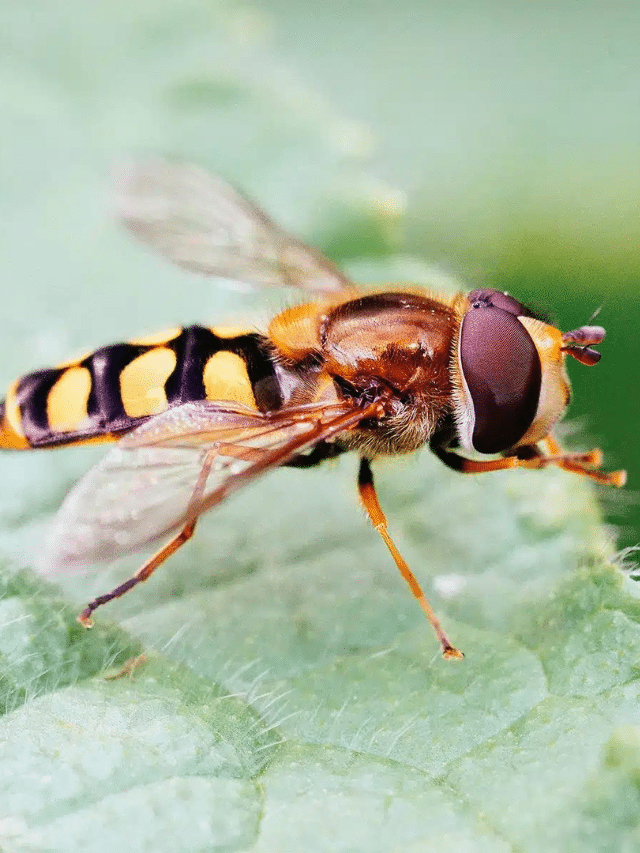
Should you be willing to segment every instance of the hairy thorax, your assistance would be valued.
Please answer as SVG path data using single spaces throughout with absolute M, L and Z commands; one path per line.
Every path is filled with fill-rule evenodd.
M 426 443 L 444 417 L 450 413 L 452 396 L 450 369 L 456 314 L 454 300 L 449 304 L 419 291 L 394 291 L 353 296 L 336 304 L 301 306 L 279 316 L 269 329 L 269 337 L 284 355 L 292 370 L 299 370 L 307 399 L 352 400 L 357 404 L 366 404 L 378 399 L 385 401 L 385 415 L 370 423 L 364 422 L 356 429 L 340 437 L 340 445 L 347 449 L 356 449 L 365 456 L 411 452 Z M 298 369 L 304 360 L 316 362 L 315 371 Z M 299 384 L 293 393 L 301 403 L 301 392 Z

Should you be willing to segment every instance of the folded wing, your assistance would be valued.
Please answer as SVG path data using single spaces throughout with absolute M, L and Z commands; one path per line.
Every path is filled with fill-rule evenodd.
M 222 501 L 228 494 L 322 440 L 327 440 L 377 414 L 376 404 L 358 410 L 351 403 L 306 405 L 281 412 L 265 414 L 234 404 L 203 401 L 179 406 L 155 417 L 127 435 L 72 489 L 58 512 L 42 562 L 44 571 L 71 570 L 112 560 L 167 537 L 186 523 Z

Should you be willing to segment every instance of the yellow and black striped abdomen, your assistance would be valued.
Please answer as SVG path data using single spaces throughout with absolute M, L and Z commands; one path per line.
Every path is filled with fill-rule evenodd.
M 24 449 L 72 443 L 84 443 L 114 440 L 146 419 L 176 405 L 197 400 L 232 400 L 264 411 L 279 408 L 283 401 L 268 340 L 259 334 L 191 326 L 148 338 L 104 347 L 75 362 L 29 374 L 12 383 L 0 413 L 0 448 Z

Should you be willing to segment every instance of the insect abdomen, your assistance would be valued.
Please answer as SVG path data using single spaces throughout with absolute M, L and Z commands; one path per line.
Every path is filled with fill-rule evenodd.
M 0 410 L 0 448 L 17 449 L 114 440 L 150 417 L 176 405 L 199 400 L 229 400 L 263 410 L 279 408 L 282 399 L 268 344 L 263 336 L 253 333 L 191 326 L 141 340 L 104 347 L 75 362 L 29 374 L 13 383 Z

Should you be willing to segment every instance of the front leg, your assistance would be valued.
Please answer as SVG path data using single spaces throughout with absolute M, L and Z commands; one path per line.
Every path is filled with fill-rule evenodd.
M 626 472 L 622 470 L 611 472 L 604 472 L 597 470 L 602 463 L 602 453 L 598 448 L 588 452 L 567 453 L 563 451 L 552 436 L 548 436 L 537 445 L 530 445 L 519 448 L 512 455 L 490 460 L 474 460 L 461 456 L 457 453 L 436 444 L 431 444 L 431 449 L 442 462 L 453 470 L 463 473 L 480 473 L 511 468 L 540 468 L 555 465 L 563 469 L 589 478 L 600 483 L 620 487 L 626 483 Z
M 618 470 L 611 472 L 604 472 L 597 470 L 602 464 L 602 452 L 597 448 L 588 453 L 564 453 L 551 433 L 541 443 L 547 452 L 547 456 L 541 453 L 540 458 L 544 460 L 543 464 L 554 464 L 565 470 L 588 477 L 599 483 L 621 487 L 625 485 L 627 478 L 626 470 Z
M 518 467 L 520 461 L 516 456 L 512 456 L 489 460 L 477 460 L 469 459 L 441 446 L 435 445 L 431 445 L 430 449 L 446 466 L 458 472 L 475 474 Z

